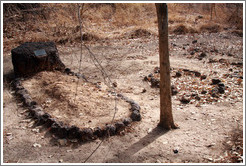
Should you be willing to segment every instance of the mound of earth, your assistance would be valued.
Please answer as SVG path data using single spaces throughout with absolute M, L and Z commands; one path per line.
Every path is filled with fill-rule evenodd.
M 24 88 L 28 90 L 29 94 L 32 96 L 33 100 L 38 102 L 44 109 L 44 111 L 48 113 L 53 117 L 65 123 L 70 125 L 74 125 L 80 127 L 95 127 L 104 125 L 111 122 L 113 116 L 115 111 L 115 100 L 116 102 L 117 110 L 114 121 L 129 117 L 130 113 L 129 109 L 130 105 L 124 101 L 117 98 L 109 92 L 106 86 L 101 83 L 94 84 L 80 80 L 76 77 L 70 76 L 60 72 L 49 72 L 45 71 L 37 74 L 34 77 L 24 80 L 23 83 Z

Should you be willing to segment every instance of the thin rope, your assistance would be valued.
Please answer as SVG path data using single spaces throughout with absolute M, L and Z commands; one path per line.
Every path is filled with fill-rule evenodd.
M 83 46 L 88 50 L 90 57 L 92 60 L 95 66 L 99 69 L 102 74 L 105 84 L 111 89 L 111 93 L 114 94 L 114 113 L 112 118 L 111 123 L 112 124 L 115 118 L 117 111 L 117 98 L 116 91 L 114 86 L 112 86 L 112 82 L 109 76 L 106 72 L 102 65 L 101 64 L 93 53 L 88 46 L 87 46 L 83 43 L 82 24 L 80 6 L 78 3 L 78 15 L 80 28 L 81 42 L 80 48 L 81 52 L 80 56 L 79 73 L 80 74 L 82 58 L 82 48 Z M 85 164 L 91 157 L 99 148 L 101 146 L 105 139 L 105 136 L 98 145 L 93 151 L 84 161 Z M 78 79 L 76 87 L 75 100 L 76 101 L 77 92 L 78 84 L 79 79 Z M 110 134 L 109 131 L 107 131 L 107 135 L 109 138 Z M 83 10 L 84 5 L 83 3 L 82 10 Z
M 104 69 L 101 64 L 96 57 L 89 48 L 90 47 L 87 47 L 84 43 L 83 46 L 87 49 L 94 64 L 101 72 L 106 85 L 111 89 L 113 89 L 114 99 L 114 106 L 115 104 L 114 109 L 114 114 L 112 118 L 111 123 L 112 124 L 115 118 L 117 111 L 117 97 L 115 87 L 111 86 L 112 84 L 112 82 L 110 78 Z M 84 161 L 85 164 L 93 155 L 99 148 L 103 142 L 104 142 L 105 138 L 103 138 L 96 148 L 92 151 L 92 152 Z M 108 130 L 107 133 L 107 134 L 109 138 L 110 134 Z M 109 83 L 110 84 L 106 83 L 106 79 L 108 79 Z M 108 151 L 107 154 L 106 153 L 105 157 L 105 159 L 108 154 Z M 110 148 L 111 150 L 111 145 Z
M 81 15 L 80 10 L 80 6 L 78 3 L 78 14 L 80 29 L 81 40 L 80 43 L 80 53 L 79 68 L 79 73 L 78 71 L 79 75 L 81 71 L 82 55 L 82 51 L 83 41 L 82 36 L 83 38 L 82 31 L 82 23 L 80 13 Z M 76 84 L 76 92 L 75 93 L 74 102 L 76 102 L 76 98 L 78 91 L 78 89 L 79 79 L 80 81 L 79 77 Z

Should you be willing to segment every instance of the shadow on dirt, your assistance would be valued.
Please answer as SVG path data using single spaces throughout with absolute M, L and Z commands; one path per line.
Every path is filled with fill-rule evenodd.
M 158 138 L 161 136 L 162 136 L 168 132 L 168 130 L 163 130 L 162 128 L 158 127 L 157 127 L 152 130 L 152 131 L 142 138 L 137 142 L 133 144 L 125 150 L 121 152 L 119 152 L 115 158 L 112 158 L 106 161 L 106 163 L 126 162 L 140 162 L 136 160 L 133 160 L 132 156 L 138 152 L 146 147 L 153 142 Z

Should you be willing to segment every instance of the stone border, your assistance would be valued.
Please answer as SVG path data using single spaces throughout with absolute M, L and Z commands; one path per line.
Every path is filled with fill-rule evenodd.
M 12 85 L 15 91 L 16 97 L 22 102 L 24 107 L 28 109 L 29 114 L 28 116 L 36 120 L 36 125 L 39 126 L 43 125 L 45 127 L 50 129 L 49 131 L 58 138 L 61 139 L 66 138 L 71 140 L 76 139 L 81 142 L 93 140 L 101 137 L 112 136 L 117 134 L 124 130 L 128 126 L 134 121 L 140 121 L 141 119 L 140 110 L 140 106 L 133 100 L 126 97 L 121 94 L 116 94 L 119 98 L 125 101 L 131 105 L 130 109 L 131 113 L 130 117 L 125 118 L 121 121 L 114 122 L 113 124 L 107 124 L 103 127 L 87 128 L 80 128 L 74 125 L 70 126 L 65 124 L 62 122 L 57 120 L 49 114 L 45 112 L 41 106 L 35 101 L 32 98 L 26 89 L 22 85 L 21 81 L 24 80 L 21 78 L 17 78 L 13 81 Z M 76 76 L 79 78 L 82 78 L 87 81 L 83 75 L 72 72 L 68 67 L 65 71 L 66 74 Z

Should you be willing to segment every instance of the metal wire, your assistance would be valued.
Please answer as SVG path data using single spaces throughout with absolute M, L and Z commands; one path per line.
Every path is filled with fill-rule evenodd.
M 81 14 L 80 11 L 80 5 L 78 5 L 78 14 L 80 29 L 81 40 L 80 43 L 80 56 L 79 65 L 79 69 L 78 73 L 80 74 L 81 70 L 82 56 L 82 49 L 83 43 L 82 28 Z M 76 102 L 76 98 L 78 91 L 78 86 L 80 78 L 79 80 L 78 78 L 76 85 L 76 90 L 74 100 L 74 102 Z
M 84 46 L 87 50 L 89 54 L 92 61 L 97 68 L 98 68 L 102 75 L 104 80 L 104 83 L 111 89 L 111 93 L 114 94 L 114 113 L 112 118 L 111 123 L 112 124 L 115 118 L 117 111 L 117 98 L 116 91 L 114 86 L 112 86 L 112 82 L 109 76 L 101 64 L 98 60 L 95 55 L 86 44 L 83 43 L 82 25 L 81 13 L 80 8 L 81 7 L 78 3 L 78 15 L 80 28 L 81 42 L 80 48 L 81 54 L 80 52 L 79 70 L 79 75 L 81 71 L 82 55 L 82 47 Z M 91 157 L 99 148 L 104 141 L 105 140 L 105 136 L 98 145 L 92 152 L 84 161 L 85 164 Z M 76 87 L 75 100 L 76 101 L 77 92 L 79 79 L 78 79 Z M 108 130 L 107 132 L 107 136 L 110 136 L 110 134 Z M 83 10 L 84 4 L 83 3 L 82 9 Z M 82 14 L 83 14 L 83 12 L 82 10 Z

